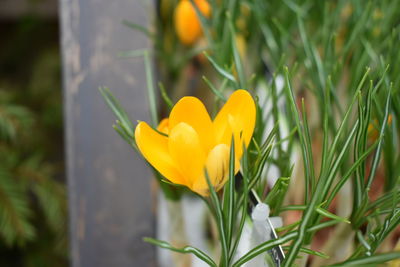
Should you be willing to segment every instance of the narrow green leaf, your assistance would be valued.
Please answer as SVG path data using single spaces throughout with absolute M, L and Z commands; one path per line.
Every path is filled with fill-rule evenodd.
M 388 120 L 391 96 L 391 91 L 393 90 L 390 90 L 387 95 L 385 109 L 385 113 L 383 122 L 380 130 L 379 139 L 376 151 L 374 156 L 372 165 L 370 173 L 368 177 L 367 182 L 365 193 L 367 194 L 369 191 L 379 163 L 381 154 L 383 138 L 385 131 L 387 127 L 387 122 Z
M 316 211 L 323 216 L 330 218 L 334 220 L 340 221 L 343 222 L 350 224 L 350 221 L 346 219 L 329 212 L 329 211 L 326 210 L 320 207 L 318 207 L 317 206 Z
M 299 225 L 301 221 L 297 221 L 297 222 L 287 225 L 277 228 L 275 228 L 275 231 L 279 233 L 279 232 L 283 232 L 286 231 L 291 230 Z
M 223 202 L 224 206 L 223 213 L 227 215 L 226 222 L 227 235 L 227 239 L 228 249 L 229 249 L 231 242 L 233 233 L 234 221 L 234 214 L 235 192 L 235 148 L 234 139 L 232 135 L 231 142 L 230 152 L 229 165 L 229 174 L 228 183 L 224 187 L 224 192 L 223 196 L 224 196 Z
M 310 195 L 309 195 L 311 171 L 311 164 L 312 164 L 309 160 L 307 149 L 307 140 L 305 136 L 305 132 L 304 127 L 300 119 L 300 113 L 297 108 L 296 101 L 289 77 L 289 71 L 287 67 L 285 67 L 285 83 L 286 81 L 285 91 L 287 95 L 288 100 L 290 104 L 290 108 L 291 112 L 296 124 L 298 134 L 300 139 L 300 146 L 302 154 L 303 160 L 303 165 L 305 173 L 304 177 L 305 179 L 305 191 L 304 195 L 305 199 L 305 203 L 309 202 Z
M 143 33 L 147 36 L 151 38 L 155 37 L 155 35 L 149 31 L 146 27 L 143 26 L 132 22 L 127 20 L 122 20 L 122 23 L 128 27 L 139 31 Z
M 210 62 L 212 65 L 217 71 L 219 73 L 224 77 L 231 81 L 236 83 L 237 82 L 235 78 L 232 74 L 229 73 L 217 64 L 207 53 L 208 52 L 203 52 L 203 53 Z
M 135 50 L 123 51 L 118 53 L 118 57 L 125 58 L 129 58 L 142 57 L 147 50 L 145 49 L 137 49 Z
M 151 63 L 148 51 L 144 51 L 144 61 L 146 73 L 147 89 L 149 100 L 150 113 L 152 121 L 152 127 L 156 127 L 159 121 L 158 118 L 157 103 L 156 94 L 154 86 L 154 82 L 153 80 Z
M 285 206 L 281 208 L 281 212 L 285 211 L 294 210 L 299 210 L 303 211 L 306 210 L 307 206 L 305 205 L 287 205 L 289 206 Z
M 400 252 L 390 252 L 392 253 L 379 254 L 356 259 L 354 259 L 331 265 L 329 265 L 329 267 L 333 267 L 352 266 L 364 266 L 368 264 L 377 264 L 382 263 L 400 258 Z
M 356 91 L 347 110 L 337 131 L 329 151 L 328 156 L 328 161 L 331 162 L 334 156 L 334 154 L 337 148 L 340 138 L 342 135 L 344 131 L 349 118 L 353 107 L 356 101 L 361 93 L 361 89 L 370 71 L 370 68 L 367 68 L 364 74 L 364 75 L 359 83 Z
M 368 252 L 370 253 L 371 249 L 371 247 L 368 243 L 364 238 L 363 235 L 359 229 L 356 233 L 357 238 L 361 245 L 363 245 Z
M 239 205 L 241 209 L 241 217 L 239 225 L 239 227 L 236 231 L 236 236 L 235 241 L 232 247 L 231 248 L 229 259 L 230 264 L 234 256 L 239 243 L 242 236 L 243 229 L 247 215 L 248 201 L 248 196 L 250 191 L 249 188 L 248 184 L 249 178 L 248 152 L 244 145 L 243 150 L 242 162 L 243 176 L 243 202 Z M 235 212 L 235 216 L 239 215 Z
M 181 253 L 185 253 L 183 254 L 189 253 L 194 255 L 206 263 L 213 267 L 217 267 L 217 265 L 207 254 L 200 250 L 194 247 L 188 246 L 186 246 L 182 248 L 176 248 L 169 244 L 168 242 L 151 238 L 147 237 L 146 236 L 143 240 L 146 242 L 160 247 L 166 249 L 176 252 Z
M 326 181 L 324 178 L 324 183 L 322 183 L 322 188 L 320 197 L 321 199 L 325 199 L 325 198 L 329 192 L 329 190 L 338 171 L 340 166 L 342 163 L 346 155 L 346 153 L 351 144 L 351 142 L 353 139 L 355 135 L 356 131 L 358 127 L 359 121 L 357 120 L 354 125 L 347 137 L 342 147 L 339 152 L 339 154 L 334 161 L 333 165 L 330 170 L 331 171 L 327 174 Z
M 214 94 L 216 96 L 222 101 L 225 102 L 227 101 L 226 97 L 220 92 L 222 91 L 220 91 L 214 87 L 214 85 L 204 76 L 202 76 L 202 78 L 206 83 L 211 90 Z
M 135 140 L 126 134 L 126 132 L 121 129 L 122 128 L 117 125 L 113 125 L 112 127 L 128 144 L 138 152 L 139 151 L 137 146 Z
M 127 133 L 128 136 L 133 137 L 134 133 L 134 128 L 132 123 L 127 114 L 120 104 L 112 94 L 110 90 L 108 88 L 104 87 L 100 87 L 99 90 L 107 104 L 116 116 L 121 123 L 121 125 Z
M 345 183 L 351 176 L 361 163 L 366 160 L 369 155 L 373 152 L 377 145 L 376 141 L 372 146 L 367 149 L 354 163 L 342 177 L 341 177 L 339 181 L 332 190 L 332 191 L 327 200 L 327 206 L 329 206 L 332 201 L 337 194 Z
M 221 258 L 221 262 L 223 262 L 228 267 L 229 255 L 227 240 L 225 225 L 225 221 L 223 211 L 217 195 L 213 186 L 210 180 L 207 170 L 205 169 L 204 171 L 207 183 L 209 188 L 211 200 L 212 201 L 215 212 L 217 219 L 217 225 L 222 248 Z
M 239 81 L 239 88 L 246 88 L 246 82 L 244 68 L 237 46 L 236 41 L 236 36 L 235 29 L 233 25 L 232 19 L 229 13 L 227 13 L 228 24 L 229 26 L 231 37 L 231 41 L 232 51 L 236 69 L 238 75 Z
M 310 173 L 309 184 L 311 194 L 313 191 L 314 193 L 316 181 L 314 170 L 314 162 L 312 150 L 311 136 L 309 130 L 307 115 L 304 103 L 304 98 L 302 98 L 302 112 L 303 118 L 302 118 L 304 125 L 304 131 L 305 145 L 306 153 L 308 158 Z
M 172 109 L 174 105 L 173 104 L 172 100 L 170 99 L 162 82 L 159 82 L 158 84 L 160 89 L 161 95 L 164 101 L 167 105 L 170 111 Z
M 329 259 L 330 257 L 324 253 L 316 251 L 313 250 L 308 248 L 302 247 L 300 250 L 300 252 L 306 253 L 308 254 L 317 256 L 325 259 Z M 285 246 L 283 247 L 281 247 L 285 250 L 286 250 L 291 247 Z
M 272 211 L 272 215 L 277 215 L 280 213 L 282 204 L 286 195 L 287 191 L 289 187 L 290 179 L 290 177 L 280 177 L 275 183 L 271 190 L 268 194 L 264 202 L 267 203 Z

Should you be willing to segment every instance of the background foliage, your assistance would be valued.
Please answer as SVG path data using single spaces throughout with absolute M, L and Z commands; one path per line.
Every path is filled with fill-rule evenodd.
M 16 21 L 1 21 L 0 35 L 2 39 L 0 46 L 0 208 L 0 266 L 66 266 L 67 241 L 66 236 L 66 197 L 64 185 L 63 162 L 62 116 L 60 77 L 60 63 L 58 47 L 58 31 L 56 23 L 33 16 L 26 16 Z

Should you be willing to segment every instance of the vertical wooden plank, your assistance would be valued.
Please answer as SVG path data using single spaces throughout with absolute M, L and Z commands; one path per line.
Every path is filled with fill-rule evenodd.
M 72 267 L 101 266 L 155 266 L 155 249 L 142 241 L 142 236 L 154 236 L 154 217 L 151 211 L 150 180 L 151 176 L 140 157 L 110 128 L 115 118 L 104 102 L 98 90 L 99 85 L 111 88 L 133 119 L 148 119 L 148 110 L 144 67 L 142 59 L 127 60 L 117 58 L 118 52 L 122 50 L 144 48 L 149 45 L 145 36 L 122 25 L 120 20 L 127 19 L 143 25 L 149 24 L 150 1 L 126 0 L 111 1 L 107 0 L 60 0 L 60 7 L 62 38 L 67 166 L 70 214 L 70 235 Z

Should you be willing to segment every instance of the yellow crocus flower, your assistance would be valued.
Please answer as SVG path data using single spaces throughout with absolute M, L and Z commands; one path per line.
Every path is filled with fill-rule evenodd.
M 202 35 L 202 31 L 200 22 L 197 16 L 195 8 L 190 0 L 181 0 L 178 4 L 175 10 L 174 19 L 175 29 L 178 37 L 183 44 L 188 45 L 192 44 Z M 205 17 L 209 17 L 211 12 L 211 8 L 206 0 L 196 0 L 194 1 L 197 6 L 199 10 Z
M 239 162 L 243 152 L 243 142 L 247 148 L 254 130 L 256 118 L 256 106 L 252 97 L 246 90 L 238 90 L 233 93 L 212 122 L 204 104 L 196 97 L 184 97 L 178 101 L 172 110 L 168 119 L 163 119 L 158 128 L 158 132 L 150 127 L 146 122 L 140 122 L 137 126 L 135 132 L 136 143 L 140 151 L 146 160 L 170 182 L 186 186 L 193 191 L 206 197 L 209 193 L 207 182 L 204 173 L 205 168 L 216 191 L 223 187 L 229 176 L 229 159 L 231 140 L 233 135 L 235 144 L 235 174 L 239 171 L 240 166 Z

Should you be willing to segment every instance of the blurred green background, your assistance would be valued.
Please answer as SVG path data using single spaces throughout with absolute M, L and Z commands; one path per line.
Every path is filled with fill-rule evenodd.
M 4 0 L 0 4 L 0 146 L 0 266 L 67 266 L 67 230 L 63 138 L 63 129 L 59 33 L 57 17 L 57 1 Z

